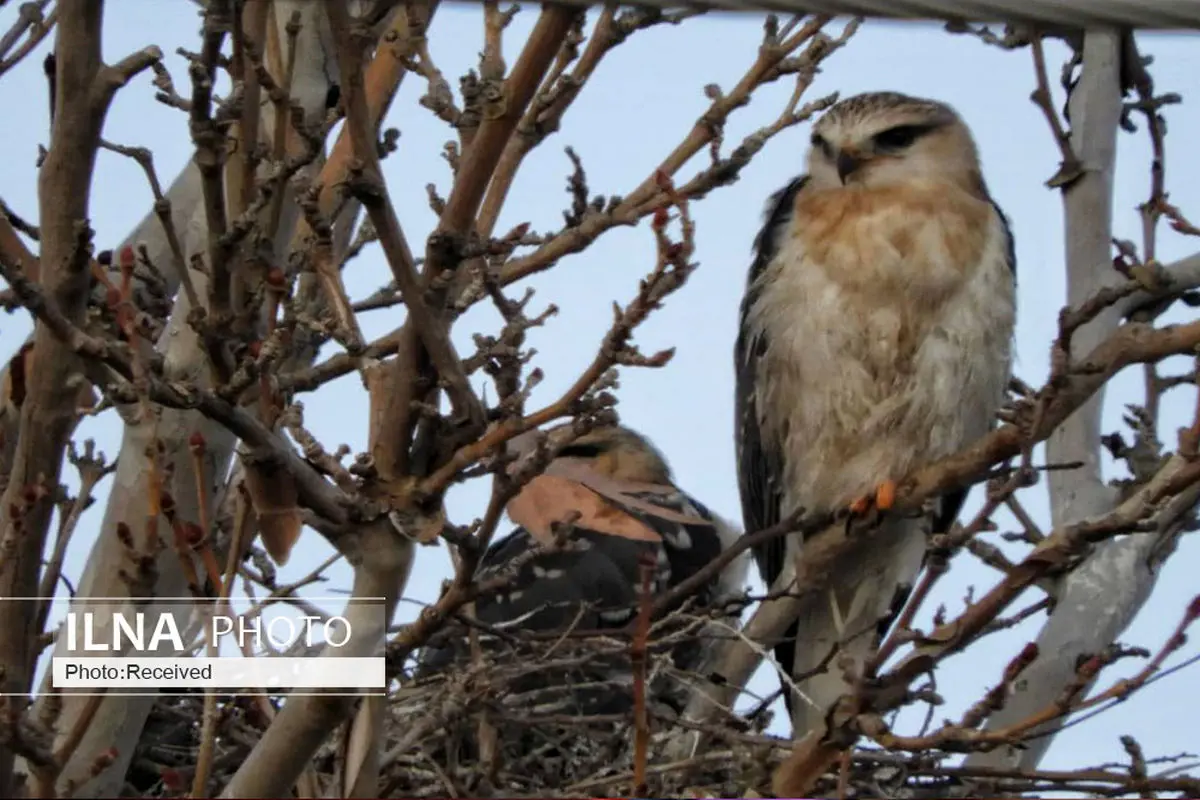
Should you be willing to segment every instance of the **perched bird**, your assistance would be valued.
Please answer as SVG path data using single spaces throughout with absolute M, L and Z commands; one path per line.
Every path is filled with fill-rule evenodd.
M 499 593 L 476 600 L 474 617 L 486 626 L 506 633 L 584 631 L 626 628 L 639 611 L 643 563 L 650 568 L 650 592 L 655 598 L 700 571 L 740 534 L 735 528 L 675 485 L 665 458 L 645 437 L 626 427 L 609 424 L 579 436 L 559 451 L 543 472 L 525 485 L 505 510 L 518 527 L 488 548 L 475 575 L 481 582 L 515 568 L 516 574 Z M 738 559 L 711 578 L 689 599 L 700 613 L 742 592 L 749 559 Z M 608 686 L 597 692 L 575 692 L 575 713 L 612 713 L 629 708 L 630 697 Z M 712 647 L 701 639 L 688 636 L 672 649 L 672 660 L 679 671 L 700 669 Z M 610 683 L 629 685 L 629 655 L 625 653 L 599 667 Z M 425 672 L 441 668 L 464 652 L 460 644 L 424 656 Z M 680 680 L 661 688 L 656 698 L 677 707 L 688 687 Z M 560 524 L 574 521 L 563 548 L 530 555 L 542 545 L 553 545 Z M 581 674 L 556 680 L 590 682 L 600 676 Z M 516 453 L 530 450 L 535 440 L 526 438 L 515 446 Z
M 745 531 L 766 529 L 802 509 L 812 512 L 886 510 L 893 502 L 896 483 L 914 470 L 957 451 L 988 432 L 1003 401 L 1010 376 L 1015 315 L 1015 256 L 1008 222 L 987 191 L 973 137 L 956 112 L 944 103 L 888 92 L 857 95 L 833 105 L 813 126 L 806 172 L 771 197 L 748 276 L 735 351 L 737 458 Z M 820 724 L 829 705 L 846 690 L 838 662 L 850 655 L 859 671 L 874 634 L 921 568 L 930 521 L 881 515 L 878 526 L 834 567 L 829 591 L 806 603 L 796 624 L 774 653 L 782 669 L 793 675 L 812 704 L 788 696 L 796 738 Z M 754 558 L 768 587 L 780 574 L 788 558 L 803 558 L 803 545 L 794 534 L 757 547 Z M 960 491 L 939 498 L 932 529 L 943 532 L 952 524 L 966 495 Z

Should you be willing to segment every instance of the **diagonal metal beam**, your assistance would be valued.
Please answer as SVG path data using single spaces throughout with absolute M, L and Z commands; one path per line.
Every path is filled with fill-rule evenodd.
M 1200 0 L 638 0 L 637 6 L 667 8 L 691 7 L 731 11 L 769 11 L 793 13 L 815 13 L 895 19 L 977 22 L 1005 22 L 1056 28 L 1124 27 L 1145 30 L 1200 30 Z M 602 5 L 594 0 L 558 0 L 569 5 Z

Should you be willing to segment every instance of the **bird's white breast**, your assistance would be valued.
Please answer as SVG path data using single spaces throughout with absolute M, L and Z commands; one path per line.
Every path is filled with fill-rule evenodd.
M 935 187 L 923 192 L 875 192 L 845 189 L 799 197 L 791 226 L 780 232 L 775 257 L 758 278 L 762 288 L 746 318 L 751 331 L 765 336 L 767 347 L 759 362 L 755 402 L 764 436 L 779 442 L 785 459 L 784 514 L 798 507 L 833 509 L 846 505 L 888 479 L 900 480 L 913 469 L 954 452 L 987 432 L 1003 399 L 1010 372 L 1015 299 L 1002 220 L 990 204 L 974 196 Z

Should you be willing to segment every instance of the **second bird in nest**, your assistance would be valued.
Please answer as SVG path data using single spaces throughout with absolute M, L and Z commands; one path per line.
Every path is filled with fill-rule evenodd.
M 625 426 L 607 425 L 583 434 L 562 448 L 543 472 L 528 483 L 506 508 L 517 528 L 487 548 L 475 576 L 484 581 L 516 571 L 499 592 L 478 599 L 474 613 L 485 650 L 506 646 L 531 655 L 551 647 L 559 637 L 629 629 L 642 603 L 642 565 L 650 566 L 650 602 L 705 567 L 741 533 L 675 484 L 664 456 L 642 435 Z M 687 613 L 655 628 L 651 643 L 650 700 L 678 710 L 686 699 L 691 674 L 702 671 L 715 646 L 710 625 L 714 617 L 735 625 L 739 604 L 725 605 L 743 592 L 748 560 L 739 557 L 683 601 Z M 545 693 L 538 705 L 561 714 L 621 713 L 631 708 L 631 673 L 628 639 L 614 640 L 593 658 L 585 657 L 555 676 L 537 672 L 514 688 L 521 690 L 527 685 L 565 689 L 554 699 Z M 438 645 L 427 648 L 420 656 L 418 674 L 429 674 L 470 659 L 462 631 L 447 630 Z M 509 448 L 520 457 L 533 449 L 533 437 L 522 437 Z M 556 530 L 569 522 L 564 541 L 555 548 Z M 531 554 L 543 545 L 551 551 Z

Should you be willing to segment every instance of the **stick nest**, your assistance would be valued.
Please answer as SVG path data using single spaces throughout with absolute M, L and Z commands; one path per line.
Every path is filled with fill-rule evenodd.
M 413 798 L 465 794 L 471 796 L 572 796 L 630 794 L 634 789 L 635 720 L 629 639 L 595 634 L 532 638 L 507 638 L 501 643 L 493 642 L 433 677 L 414 680 L 399 688 L 392 708 L 395 724 L 390 742 L 396 756 L 385 782 L 393 793 Z M 700 675 L 678 669 L 670 653 L 680 647 L 703 647 L 710 652 L 718 643 L 696 633 L 693 623 L 659 639 L 652 639 L 646 661 L 646 706 L 650 736 L 647 751 L 647 784 L 653 796 L 744 796 L 747 786 L 769 786 L 770 768 L 780 759 L 779 741 L 759 733 L 769 721 L 769 711 L 752 715 L 730 714 L 715 740 L 697 746 L 698 731 L 682 722 L 679 711 L 692 693 L 705 684 Z
M 483 635 L 451 620 L 433 642 L 456 642 L 463 656 L 431 675 L 421 675 L 413 658 L 390 689 L 380 785 L 384 797 L 629 796 L 634 790 L 635 722 L 630 637 L 597 633 Z M 650 796 L 745 797 L 750 787 L 768 788 L 771 773 L 791 744 L 762 733 L 772 714 L 762 706 L 745 713 L 729 712 L 720 725 L 699 730 L 681 720 L 679 709 L 704 682 L 700 675 L 679 669 L 671 655 L 681 647 L 702 647 L 709 653 L 719 645 L 703 621 L 680 610 L 655 624 L 645 662 L 648 733 L 646 780 Z M 127 790 L 142 796 L 177 796 L 168 784 L 186 785 L 198 743 L 203 694 L 162 698 L 156 705 L 128 778 Z M 222 698 L 213 775 L 222 786 L 260 736 L 263 719 L 253 697 Z M 336 786 L 343 769 L 342 736 L 331 737 L 312 765 L 323 785 Z

